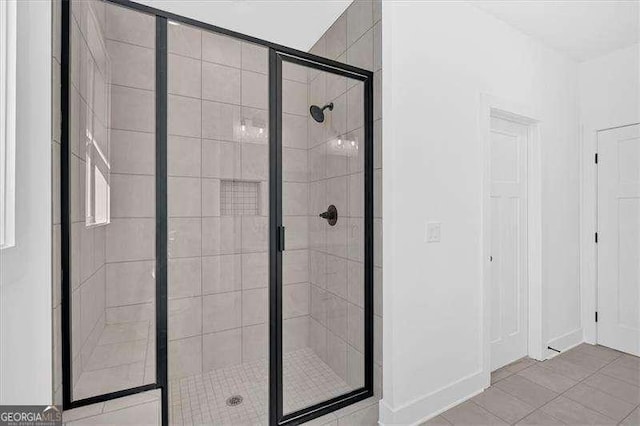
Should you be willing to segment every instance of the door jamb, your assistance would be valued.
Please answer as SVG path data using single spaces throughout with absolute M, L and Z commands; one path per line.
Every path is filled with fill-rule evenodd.
M 491 360 L 490 330 L 491 324 L 490 270 L 489 266 L 490 246 L 490 235 L 485 224 L 490 224 L 490 204 L 489 200 L 490 186 L 489 168 L 490 164 L 490 122 L 492 115 L 508 119 L 527 126 L 529 130 L 529 139 L 527 149 L 527 183 L 528 283 L 528 356 L 537 360 L 544 360 L 549 352 L 544 346 L 545 337 L 544 316 L 544 289 L 542 285 L 541 190 L 541 160 L 539 120 L 535 118 L 531 108 L 486 94 L 480 94 L 479 130 L 483 156 L 482 203 L 481 225 L 482 241 L 480 263 L 483 281 L 482 294 L 482 370 L 486 386 L 490 386 Z

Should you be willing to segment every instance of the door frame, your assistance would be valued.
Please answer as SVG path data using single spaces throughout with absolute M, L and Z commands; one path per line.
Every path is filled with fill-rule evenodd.
M 598 246 L 594 238 L 598 228 L 598 169 L 595 157 L 598 152 L 598 141 L 600 132 L 609 131 L 636 125 L 640 125 L 640 122 L 632 122 L 627 124 L 609 125 L 602 123 L 595 127 L 586 130 L 582 129 L 581 160 L 581 201 L 580 224 L 581 231 L 580 250 L 581 299 L 582 319 L 582 324 L 584 332 L 584 341 L 591 344 L 598 344 L 596 313 L 598 309 L 598 293 L 599 289 L 598 274 Z
M 271 47 L 269 51 L 269 197 L 269 386 L 269 421 L 271 425 L 295 425 L 300 424 L 373 396 L 373 327 L 374 315 L 373 292 L 373 175 L 374 171 L 373 148 L 373 73 L 367 70 L 351 67 L 338 63 L 309 57 Z M 284 413 L 283 382 L 283 301 L 283 253 L 285 249 L 285 229 L 283 221 L 283 193 L 282 94 L 282 62 L 286 62 L 357 80 L 363 83 L 364 138 L 364 242 L 364 385 L 344 394 L 289 413 Z
M 491 221 L 490 186 L 490 143 L 491 117 L 500 117 L 527 126 L 528 130 L 527 163 L 527 224 L 528 330 L 528 356 L 537 360 L 543 360 L 549 355 L 549 351 L 544 345 L 546 332 L 543 319 L 545 315 L 543 307 L 544 289 L 542 285 L 541 216 L 541 181 L 540 120 L 536 119 L 530 107 L 486 94 L 480 94 L 479 130 L 481 143 L 483 163 L 481 228 L 482 242 L 480 257 L 480 265 L 482 276 L 482 372 L 486 388 L 491 384 L 491 345 L 490 341 L 491 317 L 491 271 L 489 258 L 491 249 L 491 238 L 490 227 Z

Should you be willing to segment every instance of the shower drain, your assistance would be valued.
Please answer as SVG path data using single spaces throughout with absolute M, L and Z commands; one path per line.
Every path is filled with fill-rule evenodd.
M 226 405 L 229 406 L 236 406 L 241 404 L 243 400 L 243 397 L 239 395 L 233 395 L 226 400 Z

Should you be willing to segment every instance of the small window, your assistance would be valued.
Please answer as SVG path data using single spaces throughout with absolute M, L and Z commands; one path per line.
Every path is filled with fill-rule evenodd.
M 86 223 L 87 227 L 110 224 L 110 142 L 109 138 L 110 118 L 110 101 L 111 63 L 100 27 L 92 9 L 89 7 L 86 26 L 87 39 L 94 42 L 86 44 L 90 59 L 84 69 L 85 74 L 87 95 L 85 100 L 88 104 L 86 126 L 84 133 L 85 147 L 85 201 Z
M 15 137 L 16 117 L 16 26 L 16 0 L 1 0 L 0 5 L 0 249 L 15 246 L 15 153 L 16 141 Z

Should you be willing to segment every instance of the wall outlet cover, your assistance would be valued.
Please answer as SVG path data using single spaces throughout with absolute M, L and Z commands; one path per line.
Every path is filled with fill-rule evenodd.
M 426 227 L 426 232 L 425 239 L 427 243 L 435 243 L 440 242 L 441 238 L 441 222 L 427 222 Z

